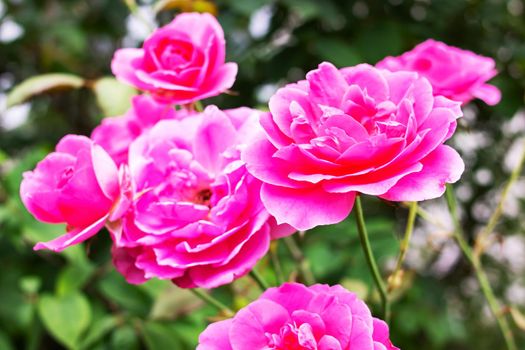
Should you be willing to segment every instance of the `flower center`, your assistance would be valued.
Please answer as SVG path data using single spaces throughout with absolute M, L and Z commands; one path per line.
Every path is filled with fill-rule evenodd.
M 70 179 L 73 175 L 74 174 L 74 170 L 72 166 L 69 166 L 64 169 L 58 179 L 57 186 L 59 189 L 63 187 L 68 183 Z
M 299 327 L 294 323 L 290 323 L 283 326 L 280 330 L 280 334 L 266 334 L 269 348 L 273 350 L 317 350 L 317 342 L 312 332 L 312 328 L 310 324 L 306 323 L 301 324 Z
M 210 189 L 206 188 L 199 191 L 197 193 L 193 202 L 197 204 L 201 204 L 210 207 L 210 201 L 213 193 L 212 192 Z

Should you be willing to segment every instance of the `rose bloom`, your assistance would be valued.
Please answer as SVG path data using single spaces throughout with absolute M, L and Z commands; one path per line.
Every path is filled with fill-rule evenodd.
M 211 105 L 201 114 L 180 120 L 163 120 L 134 141 L 130 147 L 129 164 L 134 196 L 132 207 L 118 225 L 110 227 L 114 241 L 113 254 L 114 264 L 130 283 L 140 283 L 152 277 L 171 280 L 181 287 L 197 287 L 211 288 L 226 284 L 247 273 L 268 250 L 270 239 L 292 233 L 293 229 L 287 226 L 278 227 L 263 206 L 259 196 L 261 183 L 247 172 L 244 164 L 240 159 L 240 152 L 245 142 L 251 139 L 258 130 L 257 117 L 259 112 L 246 108 L 223 112 Z
M 126 203 L 125 194 L 120 183 L 124 179 L 123 170 L 119 173 L 115 164 L 107 153 L 87 137 L 75 135 L 67 135 L 56 145 L 56 151 L 51 153 L 36 165 L 36 170 L 24 172 L 20 190 L 21 199 L 28 211 L 38 220 L 49 223 L 67 223 L 67 233 L 49 242 L 36 244 L 35 250 L 44 249 L 60 251 L 69 246 L 80 243 L 96 234 L 105 224 L 107 220 L 116 220 L 125 209 Z
M 434 96 L 429 81 L 412 72 L 389 72 L 364 64 L 339 70 L 329 63 L 321 63 L 319 68 L 308 73 L 305 80 L 282 88 L 269 100 L 270 114 L 262 114 L 260 120 L 266 135 L 251 143 L 243 154 L 249 172 L 264 182 L 261 191 L 262 201 L 269 212 L 281 223 L 285 222 L 302 231 L 320 225 L 338 223 L 350 213 L 357 192 L 376 196 L 393 201 L 418 201 L 439 197 L 445 191 L 445 184 L 457 181 L 464 169 L 464 163 L 455 150 L 443 144 L 454 132 L 457 118 L 461 116 L 460 104 L 439 96 Z
M 213 323 L 201 333 L 197 350 L 268 350 L 272 349 L 339 350 L 353 349 L 360 350 L 399 350 L 389 341 L 389 331 L 386 323 L 372 316 L 366 304 L 341 286 L 315 285 L 309 287 L 296 283 L 286 283 L 277 288 L 271 288 L 264 292 L 259 299 L 240 310 L 233 318 Z
M 499 89 L 492 85 L 485 83 L 496 75 L 495 62 L 492 58 L 481 56 L 469 51 L 450 46 L 430 39 L 418 45 L 412 50 L 397 57 L 388 57 L 377 63 L 375 67 L 396 71 L 414 71 L 427 78 L 433 86 L 434 95 L 442 95 L 456 101 L 466 103 L 475 98 L 479 98 L 489 105 L 496 105 L 501 100 L 501 93 Z
M 117 165 L 123 164 L 127 163 L 129 144 L 145 131 L 154 126 L 159 120 L 166 119 L 180 119 L 192 114 L 184 109 L 176 111 L 172 105 L 158 102 L 150 96 L 146 95 L 139 95 L 132 98 L 132 107 L 122 116 L 104 118 L 99 126 L 94 129 L 91 135 L 91 139 L 104 148 L 113 159 Z
M 223 30 L 218 22 L 212 15 L 205 13 L 181 13 L 171 23 L 155 31 L 145 41 L 142 49 L 127 48 L 116 51 L 111 65 L 114 75 L 120 80 L 130 84 L 141 90 L 150 92 L 157 98 L 177 104 L 185 104 L 209 97 L 215 96 L 227 90 L 233 85 L 237 71 L 237 65 L 233 63 L 225 63 L 225 42 Z

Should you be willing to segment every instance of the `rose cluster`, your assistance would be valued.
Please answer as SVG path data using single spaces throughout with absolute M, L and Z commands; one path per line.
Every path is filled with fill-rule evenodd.
M 306 79 L 281 87 L 269 101 L 269 113 L 244 107 L 224 111 L 212 105 L 200 110 L 200 100 L 228 91 L 234 83 L 238 65 L 225 62 L 225 39 L 221 26 L 211 14 L 184 13 L 150 35 L 141 48 L 117 50 L 111 66 L 116 77 L 144 93 L 133 97 L 131 109 L 123 116 L 105 118 L 90 136 L 66 135 L 55 148 L 34 170 L 25 173 L 20 189 L 22 201 L 35 218 L 48 223 L 66 223 L 66 233 L 52 241 L 36 244 L 35 249 L 59 251 L 93 237 L 105 226 L 110 233 L 114 266 L 131 283 L 141 283 L 151 278 L 169 279 L 179 286 L 212 288 L 227 284 L 249 272 L 268 251 L 270 241 L 303 230 L 344 220 L 351 211 L 356 195 L 363 193 L 391 201 L 419 201 L 442 196 L 446 183 L 457 182 L 465 167 L 457 152 L 444 143 L 453 135 L 463 104 L 477 97 L 492 105 L 500 100 L 499 90 L 485 82 L 496 74 L 493 60 L 430 40 L 397 58 L 389 57 L 374 66 L 364 64 L 339 69 L 326 61 L 306 75 Z M 288 285 L 266 291 L 260 299 L 240 311 L 234 318 L 213 324 L 201 336 L 199 349 L 396 349 L 389 341 L 387 324 L 373 317 L 364 303 L 341 287 Z

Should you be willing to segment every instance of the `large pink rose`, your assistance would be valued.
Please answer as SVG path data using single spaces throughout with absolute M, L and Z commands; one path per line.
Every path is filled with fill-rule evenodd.
M 129 144 L 144 132 L 156 124 L 159 120 L 166 119 L 182 119 L 192 113 L 184 109 L 176 111 L 172 105 L 158 102 L 148 95 L 139 95 L 132 98 L 132 107 L 122 116 L 104 118 L 99 126 L 94 129 L 91 135 L 91 139 L 104 148 L 113 159 L 117 165 L 127 163 Z
M 184 104 L 220 94 L 228 89 L 233 85 L 237 71 L 237 65 L 233 63 L 225 63 L 225 43 L 223 30 L 215 18 L 211 14 L 187 13 L 181 13 L 171 23 L 155 31 L 144 43 L 143 48 L 139 49 L 127 48 L 116 51 L 112 63 L 112 70 L 117 78 L 142 90 L 150 92 L 156 97 L 177 104 Z
M 261 193 L 264 205 L 280 224 L 285 222 L 301 230 L 342 221 L 350 212 L 357 192 L 373 195 L 392 201 L 418 201 L 438 197 L 445 191 L 445 183 L 456 182 L 465 168 L 456 150 L 442 144 L 454 133 L 457 118 L 461 116 L 460 104 L 440 96 L 434 97 L 430 83 L 413 72 L 389 72 L 365 64 L 339 70 L 329 63 L 321 63 L 319 68 L 308 73 L 307 79 L 280 89 L 270 100 L 270 114 L 261 115 L 260 121 L 267 135 L 250 144 L 243 154 L 249 172 L 264 182 Z
M 391 71 L 414 71 L 427 78 L 433 86 L 434 95 L 441 95 L 456 101 L 466 103 L 475 98 L 479 98 L 489 105 L 496 105 L 501 100 L 501 91 L 493 85 L 486 84 L 487 81 L 494 77 L 497 73 L 494 60 L 488 57 L 481 56 L 469 51 L 450 46 L 430 39 L 418 45 L 412 50 L 397 57 L 388 57 L 377 63 L 376 67 L 387 69 Z
M 240 310 L 233 318 L 213 323 L 201 333 L 197 350 L 274 350 L 294 349 L 317 350 L 398 350 L 390 341 L 387 323 L 372 316 L 366 304 L 341 286 L 315 285 L 309 287 L 295 283 L 286 283 L 277 288 L 271 288 L 264 292 L 259 299 Z
M 288 234 L 293 231 L 289 228 L 284 230 L 276 225 L 262 204 L 259 196 L 261 183 L 247 172 L 244 164 L 240 159 L 240 152 L 245 142 L 251 139 L 258 130 L 257 117 L 259 112 L 246 108 L 223 112 L 211 105 L 201 114 L 180 120 L 163 120 L 134 141 L 130 147 L 129 165 L 135 200 L 132 207 L 119 225 L 110 227 L 114 241 L 113 256 L 116 267 L 131 283 L 139 283 L 153 277 L 173 280 L 178 286 L 211 288 L 228 283 L 247 273 L 268 250 L 270 239 L 276 235 Z
M 50 249 L 56 251 L 60 251 L 69 246 L 82 242 L 96 234 L 104 225 L 109 218 L 116 218 L 124 209 L 126 201 L 121 194 L 121 187 L 118 180 L 124 178 L 123 171 L 119 172 L 115 164 L 107 153 L 99 146 L 85 136 L 67 135 L 57 144 L 55 152 L 51 153 L 38 164 L 35 170 L 24 173 L 20 189 L 21 198 L 28 211 L 41 221 L 51 223 L 67 223 L 67 233 L 49 242 L 36 244 L 35 249 Z

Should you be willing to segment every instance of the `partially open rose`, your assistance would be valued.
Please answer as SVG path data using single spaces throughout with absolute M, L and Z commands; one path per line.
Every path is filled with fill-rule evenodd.
M 237 71 L 237 65 L 233 63 L 225 63 L 225 43 L 223 30 L 215 18 L 211 14 L 187 13 L 181 13 L 171 23 L 155 31 L 144 43 L 143 48 L 139 49 L 128 48 L 117 50 L 112 61 L 112 71 L 117 78 L 136 87 L 141 90 L 150 92 L 157 98 L 177 104 L 184 104 L 220 94 L 228 89 L 233 85 Z
M 21 198 L 28 211 L 41 221 L 51 223 L 67 223 L 67 233 L 49 242 L 36 244 L 35 249 L 48 249 L 56 251 L 60 251 L 69 246 L 82 242 L 96 234 L 105 225 L 107 218 L 115 218 L 123 212 L 127 202 L 121 193 L 126 190 L 120 183 L 125 177 L 123 171 L 119 172 L 115 164 L 107 153 L 98 145 L 85 136 L 67 135 L 57 144 L 55 152 L 51 153 L 37 165 L 36 170 L 24 172 L 20 190 Z
M 497 74 L 495 67 L 495 61 L 491 58 L 478 55 L 470 51 L 461 49 L 436 41 L 429 39 L 407 52 L 397 57 L 387 57 L 375 65 L 378 67 L 392 71 L 413 71 L 428 79 L 432 85 L 435 95 L 441 95 L 456 101 L 466 103 L 475 98 L 479 98 L 489 105 L 496 105 L 501 100 L 501 92 L 496 86 L 485 83 Z

